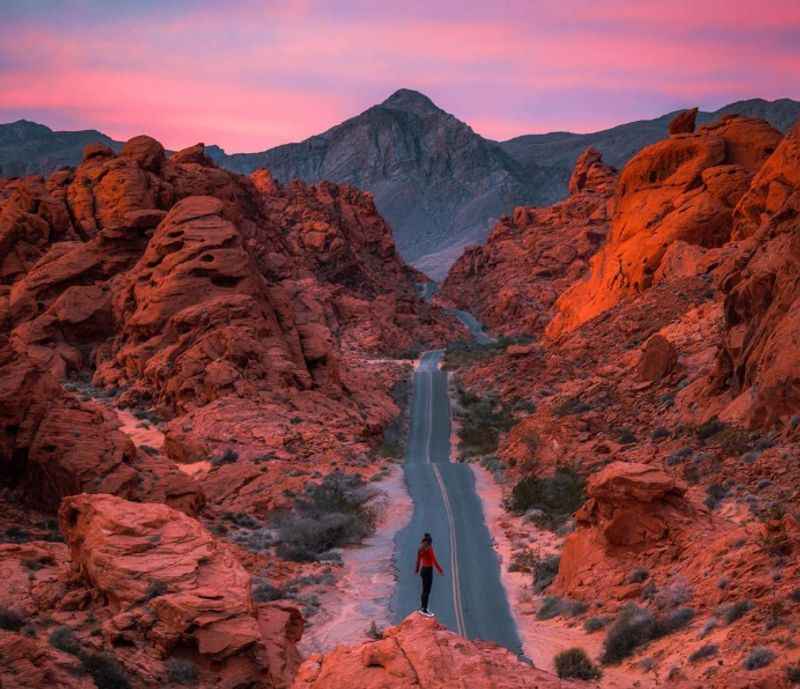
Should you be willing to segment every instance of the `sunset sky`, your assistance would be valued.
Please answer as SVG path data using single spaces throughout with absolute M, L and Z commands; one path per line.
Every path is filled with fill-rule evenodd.
M 485 0 L 336 1 L 78 0 L 0 0 L 0 122 L 28 118 L 58 129 L 96 128 L 120 140 L 145 131 L 174 149 L 200 141 L 222 145 L 229 152 L 258 150 L 309 136 L 367 108 L 402 87 L 420 90 L 486 137 L 502 139 L 525 133 L 559 130 L 590 131 L 696 104 L 708 110 L 745 97 L 800 98 L 800 0 L 555 0 Z

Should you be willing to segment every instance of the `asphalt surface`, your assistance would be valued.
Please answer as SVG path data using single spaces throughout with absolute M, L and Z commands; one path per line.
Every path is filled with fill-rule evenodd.
M 434 575 L 430 607 L 440 622 L 462 635 L 472 639 L 491 640 L 517 653 L 521 653 L 521 643 L 500 578 L 499 564 L 484 517 L 472 472 L 467 465 L 450 462 L 450 410 L 447 389 L 447 373 L 438 368 L 444 354 L 440 350 L 424 353 L 415 375 L 409 434 L 405 465 L 405 479 L 414 504 L 413 516 L 408 526 L 397 535 L 396 560 L 398 580 L 392 605 L 394 619 L 398 622 L 420 606 L 421 581 L 414 571 L 417 550 L 424 532 L 431 532 L 437 558 L 446 572 L 444 576 Z M 478 333 L 491 340 L 469 314 L 462 313 L 470 318 Z

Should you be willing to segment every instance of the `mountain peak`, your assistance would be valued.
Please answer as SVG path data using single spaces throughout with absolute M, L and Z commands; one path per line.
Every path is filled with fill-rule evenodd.
M 440 109 L 425 95 L 417 91 L 409 89 L 399 89 L 383 102 L 381 106 L 393 109 L 420 114 L 427 114 L 435 112 L 440 112 Z

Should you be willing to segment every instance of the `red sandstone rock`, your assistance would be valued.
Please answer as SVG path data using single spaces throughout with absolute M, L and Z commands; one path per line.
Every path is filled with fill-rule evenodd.
M 623 168 L 617 189 L 612 227 L 607 243 L 592 259 L 590 275 L 563 293 L 556 304 L 557 313 L 546 329 L 548 336 L 555 337 L 578 326 L 617 303 L 622 298 L 635 295 L 649 288 L 667 247 L 677 240 L 708 247 L 720 246 L 730 238 L 733 208 L 746 191 L 751 177 L 777 146 L 781 135 L 764 121 L 736 117 L 701 129 L 692 135 L 668 139 L 643 149 Z
M 423 689 L 448 689 L 461 685 L 476 689 L 548 689 L 597 686 L 592 683 L 563 681 L 550 674 L 523 664 L 508 651 L 493 644 L 466 640 L 445 629 L 433 619 L 413 614 L 397 626 L 385 630 L 383 639 L 354 647 L 340 647 L 323 656 L 313 655 L 302 664 L 292 689 L 406 689 L 412 687 Z
M 494 228 L 483 246 L 470 247 L 454 265 L 442 287 L 442 296 L 473 312 L 492 329 L 508 335 L 539 334 L 552 314 L 552 307 L 561 292 L 577 280 L 584 272 L 590 259 L 604 239 L 608 228 L 607 204 L 615 183 L 614 170 L 603 164 L 599 152 L 591 148 L 586 150 L 578 160 L 570 182 L 570 197 L 550 208 L 516 208 L 512 217 L 502 219 Z
M 192 648 L 206 684 L 210 672 L 219 686 L 237 686 L 243 679 L 257 687 L 287 687 L 299 661 L 294 645 L 303 629 L 294 609 L 261 607 L 257 612 L 250 595 L 250 577 L 236 558 L 231 548 L 215 539 L 198 522 L 163 505 L 131 503 L 109 495 L 79 495 L 65 499 L 58 516 L 70 549 L 74 571 L 108 601 L 112 616 L 103 628 L 107 643 L 147 643 L 163 658 Z
M 698 112 L 698 107 L 679 112 L 670 122 L 668 126 L 668 131 L 670 135 L 681 134 L 692 134 L 695 130 L 695 123 Z
M 677 362 L 677 353 L 673 345 L 663 336 L 657 334 L 650 337 L 644 346 L 641 358 L 637 366 L 637 375 L 641 380 L 652 381 L 660 380 L 673 369 Z

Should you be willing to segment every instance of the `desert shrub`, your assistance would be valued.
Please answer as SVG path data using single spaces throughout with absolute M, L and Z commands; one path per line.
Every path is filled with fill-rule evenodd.
M 460 446 L 465 456 L 470 457 L 495 453 L 497 449 L 501 433 L 506 432 L 512 428 L 515 422 L 513 415 L 508 408 L 493 396 L 480 397 L 460 388 L 459 397 L 462 409 L 460 413 L 461 425 L 459 432 Z
M 695 434 L 699 440 L 706 440 L 723 431 L 727 426 L 716 417 L 713 417 L 696 428 Z
M 379 640 L 383 639 L 384 634 L 382 629 L 377 626 L 374 620 L 372 620 L 371 624 L 366 633 L 368 637 L 374 640 Z
M 591 617 L 586 620 L 583 625 L 584 629 L 587 633 L 593 633 L 602 629 L 608 624 L 609 620 L 607 617 Z
M 738 620 L 753 608 L 753 605 L 751 601 L 745 599 L 745 600 L 738 601 L 722 607 L 718 610 L 718 614 L 722 617 L 726 624 L 730 624 Z
M 654 638 L 656 623 L 654 615 L 649 611 L 630 604 L 621 611 L 608 631 L 605 639 L 602 660 L 603 664 L 614 664 L 631 655 L 637 647 L 645 644 Z
M 557 616 L 574 617 L 584 614 L 588 609 L 587 604 L 582 601 L 578 601 L 569 599 L 563 599 L 556 596 L 547 596 L 543 601 L 537 614 L 537 618 L 541 620 L 551 619 Z
M 691 608 L 680 608 L 664 615 L 656 619 L 655 638 L 667 635 L 673 633 L 689 624 L 694 617 L 694 610 Z
M 145 600 L 148 601 L 164 595 L 169 591 L 167 586 L 163 581 L 154 580 L 149 585 L 145 595 Z
M 82 656 L 82 664 L 85 671 L 90 674 L 98 689 L 130 689 L 130 682 L 124 670 L 117 660 L 112 656 L 106 653 L 98 653 L 96 654 L 86 654 Z
M 717 655 L 719 649 L 716 644 L 706 644 L 701 647 L 688 656 L 691 663 L 695 663 L 701 660 L 707 659 Z
M 211 459 L 211 464 L 216 467 L 217 466 L 221 466 L 227 464 L 235 463 L 239 459 L 239 455 L 236 451 L 231 448 L 227 448 L 221 455 Z
M 376 493 L 358 474 L 350 475 L 337 471 L 327 476 L 319 483 L 308 486 L 302 496 L 296 499 L 293 510 L 280 518 L 278 524 L 280 543 L 277 551 L 280 557 L 300 561 L 312 561 L 333 548 L 361 540 L 374 532 L 376 515 L 369 503 Z
M 16 612 L 5 607 L 0 606 L 0 629 L 11 631 L 18 631 L 25 625 L 25 621 L 21 615 Z
M 523 513 L 532 509 L 539 509 L 543 514 L 541 527 L 555 529 L 573 514 L 585 502 L 585 481 L 574 469 L 562 466 L 557 468 L 551 477 L 528 476 L 521 479 L 514 487 L 507 504 L 509 510 L 516 513 Z
M 538 594 L 545 590 L 553 581 L 557 575 L 560 563 L 560 557 L 557 555 L 550 555 L 544 558 L 536 560 L 533 565 L 533 579 L 534 589 Z
M 800 603 L 800 588 L 796 588 L 791 592 L 789 597 L 793 602 Z
M 719 504 L 728 494 L 728 488 L 719 484 L 712 484 L 707 487 L 707 495 L 705 501 L 705 505 L 710 509 L 715 509 Z
M 195 663 L 188 659 L 170 658 L 167 662 L 167 672 L 169 681 L 177 684 L 190 685 L 196 683 L 199 677 L 199 671 Z
M 689 601 L 692 595 L 692 591 L 686 579 L 682 576 L 678 576 L 667 585 L 657 591 L 653 596 L 654 603 L 659 610 L 671 609 L 681 605 Z
M 5 530 L 5 541 L 15 543 L 26 543 L 32 540 L 30 533 L 26 530 L 16 526 L 12 526 Z
M 683 462 L 692 455 L 693 451 L 692 447 L 684 447 L 669 455 L 666 460 L 666 464 L 669 466 L 674 466 Z
M 572 397 L 560 402 L 554 409 L 554 414 L 560 417 L 584 413 L 589 411 L 593 408 L 578 397 Z
M 77 656 L 81 654 L 82 648 L 80 643 L 70 628 L 66 626 L 59 626 L 49 635 L 49 642 L 51 646 L 66 653 Z
M 537 619 L 544 620 L 551 619 L 559 615 L 561 611 L 561 599 L 556 596 L 547 596 L 543 601 L 537 613 Z
M 37 571 L 44 568 L 44 567 L 54 565 L 55 561 L 53 557 L 48 555 L 44 555 L 38 557 L 26 559 L 22 561 L 23 566 L 32 571 Z
M 700 639 L 704 638 L 712 631 L 717 627 L 718 622 L 716 617 L 710 617 L 706 622 L 701 629 L 698 635 Z
M 637 443 L 637 439 L 634 433 L 630 429 L 626 428 L 623 428 L 618 431 L 618 439 L 621 444 L 626 445 Z
M 800 665 L 788 665 L 785 669 L 785 674 L 787 681 L 793 684 L 800 684 Z
M 752 649 L 745 659 L 744 666 L 747 670 L 756 670 L 768 666 L 776 657 L 773 651 L 763 646 L 759 646 Z
M 600 678 L 602 673 L 600 669 L 591 662 L 586 653 L 582 648 L 574 647 L 558 653 L 555 658 L 555 666 L 557 674 L 559 678 L 570 678 L 588 680 Z
M 651 434 L 651 438 L 655 443 L 666 438 L 670 436 L 670 431 L 664 427 L 657 427 Z
M 266 581 L 260 580 L 252 590 L 252 598 L 257 602 L 268 602 L 278 600 L 286 597 L 285 592 Z
M 737 457 L 743 455 L 751 449 L 750 434 L 743 429 L 732 426 L 729 426 L 720 431 L 715 439 L 722 449 L 725 456 L 732 457 Z
M 628 583 L 642 583 L 648 578 L 649 574 L 648 570 L 641 568 L 637 568 L 632 571 L 629 575 L 627 579 Z
M 606 636 L 602 658 L 603 664 L 615 664 L 632 654 L 636 648 L 653 640 L 674 632 L 688 624 L 694 616 L 694 611 L 690 608 L 684 608 L 673 611 L 665 615 L 657 617 L 650 611 L 639 607 L 632 603 L 623 608 L 609 629 Z

